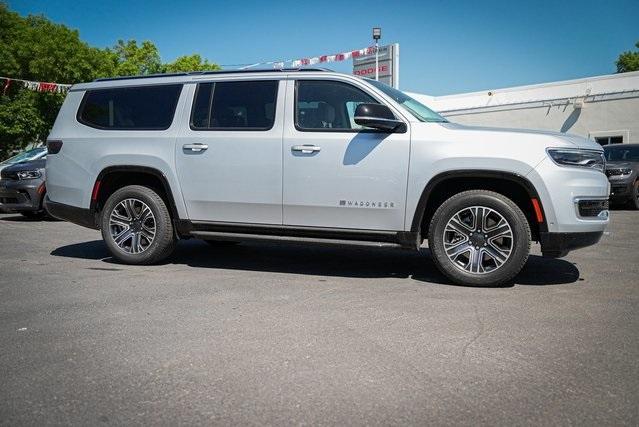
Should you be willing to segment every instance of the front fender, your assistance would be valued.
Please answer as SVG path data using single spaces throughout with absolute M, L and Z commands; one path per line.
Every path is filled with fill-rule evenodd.
M 532 194 L 537 194 L 535 186 L 524 177 L 534 169 L 530 164 L 512 159 L 494 158 L 484 158 L 480 159 L 467 157 L 465 158 L 459 157 L 442 159 L 433 163 L 432 168 L 416 172 L 411 166 L 411 176 L 409 177 L 408 196 L 406 207 L 406 231 L 417 231 L 421 222 L 423 212 L 431 192 L 436 185 L 446 179 L 452 178 L 467 177 L 471 180 L 475 177 L 506 179 L 517 182 L 526 188 Z

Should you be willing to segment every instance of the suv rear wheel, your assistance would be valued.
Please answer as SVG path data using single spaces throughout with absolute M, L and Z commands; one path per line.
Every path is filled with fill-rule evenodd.
M 429 247 L 436 265 L 446 276 L 456 283 L 477 286 L 497 286 L 509 281 L 521 271 L 529 255 L 531 236 L 530 228 L 526 217 L 516 204 L 501 194 L 483 190 L 473 190 L 460 193 L 446 200 L 436 211 L 431 221 L 428 237 Z
M 103 238 L 113 256 L 117 259 L 127 264 L 136 264 L 140 265 L 156 263 L 168 257 L 174 250 L 176 243 L 172 221 L 166 205 L 161 197 L 152 189 L 142 186 L 132 185 L 117 190 L 109 197 L 102 211 L 101 228 Z

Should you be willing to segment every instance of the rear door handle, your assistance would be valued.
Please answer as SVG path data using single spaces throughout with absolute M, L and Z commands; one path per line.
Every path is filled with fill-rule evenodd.
M 183 145 L 183 150 L 187 151 L 196 152 L 200 152 L 204 151 L 208 149 L 208 145 L 199 143 L 195 143 L 193 144 L 187 144 Z
M 306 154 L 308 154 L 321 151 L 321 147 L 320 147 L 313 145 L 296 145 L 291 147 L 292 151 L 300 152 Z

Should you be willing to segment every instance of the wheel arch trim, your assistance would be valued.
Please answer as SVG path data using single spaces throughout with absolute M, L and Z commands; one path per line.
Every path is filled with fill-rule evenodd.
M 460 178 L 479 178 L 508 180 L 517 184 L 524 188 L 527 192 L 530 199 L 536 199 L 544 218 L 543 222 L 539 223 L 540 231 L 547 231 L 546 218 L 546 213 L 541 199 L 535 187 L 527 178 L 522 175 L 515 173 L 503 171 L 478 169 L 463 169 L 459 170 L 452 170 L 439 173 L 430 179 L 423 190 L 412 218 L 410 232 L 419 232 L 433 189 L 445 181 Z
M 159 180 L 167 197 L 168 207 L 173 219 L 176 224 L 180 219 L 179 211 L 176 202 L 175 194 L 166 175 L 161 171 L 153 167 L 136 165 L 118 165 L 106 167 L 99 172 L 93 184 L 93 189 L 99 189 L 92 195 L 89 209 L 92 214 L 97 214 L 97 200 L 99 196 L 99 191 L 102 189 L 101 184 L 108 175 L 115 173 L 137 173 L 151 175 Z

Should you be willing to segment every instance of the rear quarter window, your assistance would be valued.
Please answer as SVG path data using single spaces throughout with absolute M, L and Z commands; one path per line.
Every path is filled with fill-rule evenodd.
M 77 115 L 77 120 L 81 123 L 94 128 L 109 130 L 164 130 L 169 128 L 173 120 L 179 96 L 182 88 L 181 84 L 169 85 L 147 86 L 86 90 Z

